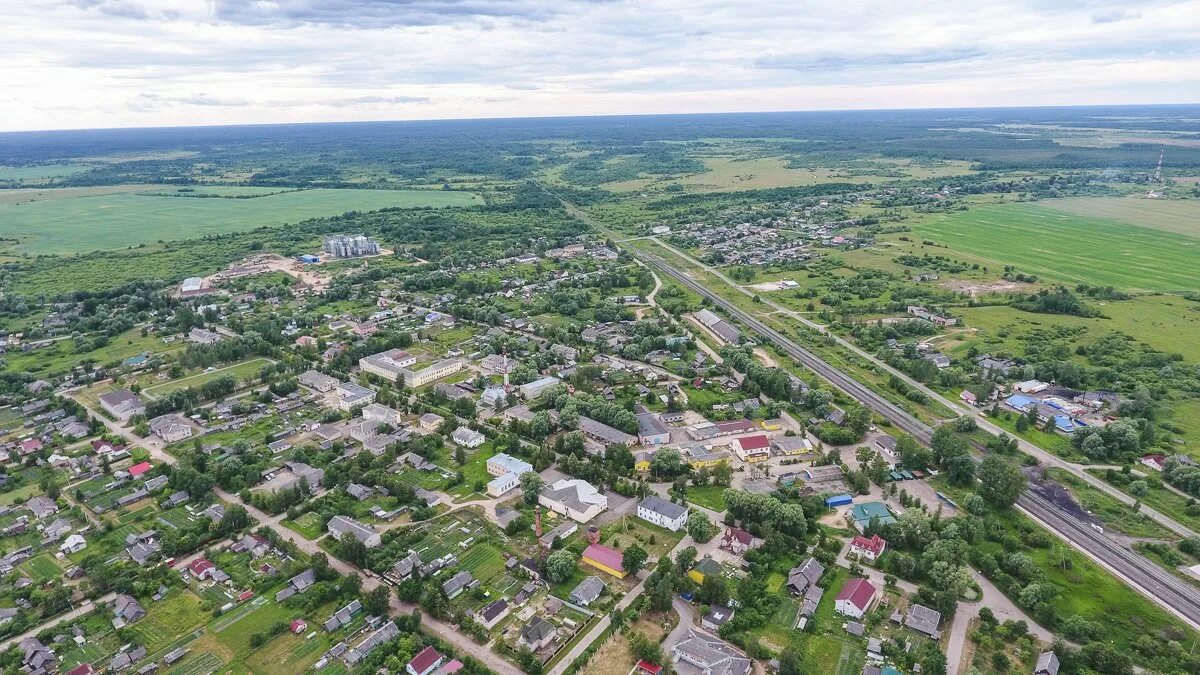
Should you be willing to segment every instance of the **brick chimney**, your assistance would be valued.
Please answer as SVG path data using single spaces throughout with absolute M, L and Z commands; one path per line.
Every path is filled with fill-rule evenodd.
M 535 522 L 534 527 L 536 536 L 540 539 L 543 535 L 542 520 L 542 508 L 539 504 L 535 510 Z
M 587 541 L 591 544 L 598 544 L 600 539 L 600 534 L 598 528 L 594 526 L 589 526 L 587 533 Z

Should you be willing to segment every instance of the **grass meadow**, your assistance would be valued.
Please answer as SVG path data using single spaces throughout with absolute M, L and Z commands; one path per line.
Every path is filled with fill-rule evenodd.
M 968 210 L 935 215 L 913 227 L 918 234 L 965 253 L 994 261 L 997 268 L 1005 264 L 1015 265 L 1019 271 L 1073 285 L 1079 283 L 1109 285 L 1126 290 L 1165 291 L 1195 290 L 1196 270 L 1200 262 L 1200 234 L 1192 236 L 1145 227 L 1131 227 L 1129 223 L 1106 218 L 1069 213 L 1034 203 L 1009 203 L 976 206 Z
M 296 222 L 315 217 L 337 215 L 351 210 L 368 211 L 389 207 L 466 206 L 483 203 L 477 195 L 458 191 L 406 190 L 315 189 L 280 193 L 250 199 L 192 198 L 137 194 L 110 194 L 82 197 L 75 194 L 33 202 L 0 204 L 0 237 L 18 240 L 16 251 L 32 254 L 67 254 L 121 248 L 159 241 L 184 239 Z

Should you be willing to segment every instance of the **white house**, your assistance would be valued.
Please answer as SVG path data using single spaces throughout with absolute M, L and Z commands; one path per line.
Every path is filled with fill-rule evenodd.
M 485 436 L 481 433 L 467 427 L 459 427 L 452 434 L 451 439 L 455 444 L 467 448 L 475 448 L 481 446 L 486 440 Z
M 855 578 L 846 583 L 836 597 L 835 602 L 835 610 L 839 613 L 856 619 L 862 618 L 869 609 L 876 598 L 877 590 L 864 578 Z
M 539 504 L 546 507 L 559 514 L 581 523 L 587 522 L 607 508 L 608 502 L 607 497 L 601 493 L 593 486 L 585 481 L 577 479 L 561 479 L 544 489 L 539 496 Z
M 85 549 L 87 545 L 85 538 L 78 534 L 70 534 L 60 546 L 60 551 L 65 554 L 71 554 Z
M 654 495 L 650 495 L 637 504 L 637 513 L 638 517 L 649 522 L 672 531 L 676 532 L 686 526 L 688 515 L 687 507 L 673 503 Z
M 855 537 L 851 543 L 850 552 L 859 556 L 860 558 L 874 562 L 886 549 L 887 542 L 876 533 L 871 538 L 867 538 L 861 535 Z
M 494 497 L 498 497 L 517 487 L 520 482 L 520 476 L 533 470 L 532 465 L 505 453 L 498 453 L 487 460 L 486 468 L 489 474 L 496 477 L 486 485 L 488 494 Z

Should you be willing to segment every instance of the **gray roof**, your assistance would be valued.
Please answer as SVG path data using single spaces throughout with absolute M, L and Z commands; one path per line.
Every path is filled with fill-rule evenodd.
M 749 675 L 752 665 L 751 660 L 723 641 L 694 629 L 688 629 L 686 637 L 678 642 L 672 650 L 677 657 L 703 668 L 708 675 Z
M 1048 651 L 1040 654 L 1037 660 L 1034 672 L 1034 675 L 1057 675 L 1060 666 L 1059 661 L 1054 651 Z
M 801 564 L 789 571 L 787 586 L 795 593 L 803 593 L 811 586 L 816 584 L 824 573 L 824 567 L 811 556 Z
M 639 435 L 644 436 L 651 436 L 665 434 L 669 434 L 670 430 L 655 414 L 647 412 L 635 415 L 639 426 Z
M 940 637 L 940 631 L 937 629 L 941 619 L 941 613 L 937 611 L 918 604 L 914 604 L 909 607 L 908 613 L 904 621 L 906 626 L 932 637 Z
M 569 598 L 573 603 L 586 605 L 598 598 L 605 588 L 605 584 L 597 576 L 588 576 L 579 583 L 570 593 Z
M 638 442 L 636 437 L 592 419 L 584 416 L 579 416 L 579 429 L 589 436 L 592 436 L 603 442 L 610 444 L 624 444 L 630 447 Z
M 674 520 L 687 513 L 687 507 L 674 503 L 655 495 L 650 495 L 645 498 L 638 504 L 639 508 L 643 507 L 649 510 L 659 514 L 671 520 Z

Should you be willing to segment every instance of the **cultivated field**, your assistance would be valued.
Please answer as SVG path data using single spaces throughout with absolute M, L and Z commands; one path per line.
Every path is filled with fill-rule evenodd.
M 36 180 L 68 176 L 86 171 L 92 167 L 83 165 L 49 164 L 45 165 L 23 166 L 18 167 L 10 166 L 0 166 L 0 180 L 13 180 L 17 181 Z
M 969 210 L 936 215 L 913 227 L 919 234 L 960 251 L 994 261 L 997 268 L 1005 264 L 1015 265 L 1019 271 L 1070 284 L 1087 283 L 1136 290 L 1193 290 L 1197 288 L 1197 267 L 1200 263 L 1200 238 L 1130 225 L 1114 220 L 1074 215 L 1031 203 L 1012 203 L 977 206 Z
M 158 241 L 190 238 L 284 224 L 315 217 L 337 215 L 351 210 L 368 211 L 387 207 L 462 206 L 481 203 L 477 195 L 453 191 L 317 189 L 276 194 L 249 199 L 190 198 L 128 194 L 109 194 L 83 197 L 65 193 L 62 198 L 15 204 L 0 204 L 0 237 L 18 240 L 17 251 L 33 254 L 60 254 L 119 248 Z
M 1200 200 L 1186 200 L 1146 199 L 1140 195 L 1120 198 L 1075 198 L 1048 200 L 1038 203 L 1044 207 L 1080 216 L 1109 219 L 1137 226 L 1196 237 L 1200 237 Z

